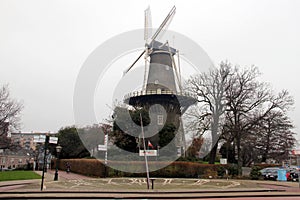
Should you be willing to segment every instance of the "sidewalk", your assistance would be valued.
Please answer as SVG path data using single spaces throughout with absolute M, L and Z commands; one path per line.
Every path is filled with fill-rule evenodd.
M 33 179 L 29 180 L 25 180 L 5 181 L 0 181 L 0 192 L 7 191 L 19 188 L 22 188 L 23 186 L 27 186 L 31 184 L 39 185 L 41 183 L 41 179 Z M 71 173 L 68 173 L 64 171 L 58 171 L 58 181 L 77 180 L 89 180 L 93 179 L 93 178 L 86 176 L 70 172 Z M 48 171 L 44 173 L 44 183 L 47 183 L 55 181 L 54 180 L 55 170 L 46 170 Z M 36 173 L 42 176 L 42 171 L 33 171 Z
M 95 179 L 87 176 L 86 176 L 70 172 L 68 173 L 65 171 L 58 170 L 58 180 L 62 180 L 60 181 L 67 180 L 80 180 L 80 179 L 84 180 L 91 179 Z M 54 180 L 55 170 L 47 170 L 44 175 L 46 181 L 52 181 Z M 38 174 L 42 176 L 42 171 L 34 171 Z
M 0 181 L 0 188 L 3 187 L 15 185 L 21 185 L 34 183 L 38 181 L 40 181 L 40 179 L 34 179 L 30 180 L 24 180 L 8 181 Z

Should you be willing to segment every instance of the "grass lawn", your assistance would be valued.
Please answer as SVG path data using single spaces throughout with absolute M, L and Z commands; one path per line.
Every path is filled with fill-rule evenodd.
M 40 179 L 41 177 L 41 176 L 32 171 L 21 171 L 15 170 L 17 171 L 0 171 L 0 181 L 4 181 L 19 180 L 23 180 L 36 179 Z
M 205 164 L 209 164 L 209 162 L 208 161 L 204 161 L 201 163 Z M 219 164 L 221 163 L 216 161 L 215 164 Z

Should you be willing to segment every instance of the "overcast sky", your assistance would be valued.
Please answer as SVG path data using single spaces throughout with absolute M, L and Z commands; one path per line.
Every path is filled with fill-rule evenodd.
M 299 133 L 300 109 L 299 62 L 300 50 L 300 2 L 296 0 L 242 1 L 216 1 L 212 0 L 202 1 L 125 1 L 91 1 L 61 0 L 57 1 L 31 0 L 24 1 L 8 0 L 0 0 L 0 85 L 8 83 L 13 97 L 23 101 L 25 107 L 22 116 L 22 131 L 56 131 L 65 126 L 74 124 L 73 107 L 73 95 L 76 79 L 81 67 L 91 52 L 104 42 L 114 36 L 130 30 L 144 28 L 144 10 L 150 5 L 152 13 L 152 25 L 157 28 L 174 4 L 177 9 L 176 14 L 169 28 L 190 38 L 200 45 L 206 52 L 214 63 L 217 64 L 224 60 L 243 66 L 257 65 L 262 74 L 262 80 L 270 83 L 276 92 L 286 88 L 295 99 L 295 109 L 290 113 Z M 107 105 L 105 109 L 95 111 L 101 119 L 109 115 Z M 120 62 L 120 74 L 113 79 L 117 79 L 128 65 L 124 60 L 124 64 Z M 111 105 L 111 98 L 105 104 Z

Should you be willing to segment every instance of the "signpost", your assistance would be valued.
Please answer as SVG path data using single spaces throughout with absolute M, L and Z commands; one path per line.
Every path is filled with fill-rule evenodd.
M 43 190 L 44 184 L 44 174 L 47 168 L 47 166 L 46 166 L 48 162 L 47 161 L 47 155 L 48 145 L 49 143 L 56 144 L 58 143 L 58 138 L 56 137 L 50 137 L 48 133 L 45 135 L 35 135 L 34 138 L 34 142 L 39 143 L 45 143 L 44 146 L 44 152 L 43 167 L 41 187 L 41 191 Z
M 157 156 L 157 150 L 139 150 L 139 156 Z
M 44 151 L 44 158 L 43 167 L 42 178 L 41 187 L 41 191 L 43 190 L 44 184 L 44 176 L 45 170 L 46 156 L 48 146 L 49 142 L 49 135 L 46 135 Z
M 147 188 L 149 191 L 150 183 L 149 170 L 147 157 L 146 153 L 147 155 L 146 151 L 145 138 L 143 126 L 142 116 L 140 112 L 140 119 L 141 127 L 143 142 L 144 151 L 145 165 L 146 169 L 147 181 Z
M 99 144 L 98 147 L 98 151 L 105 151 L 105 166 L 107 163 L 107 147 L 108 141 L 108 137 L 107 133 L 104 137 L 104 145 Z
M 105 168 L 105 173 L 104 171 L 105 175 L 106 178 L 106 172 L 107 168 L 106 168 L 108 157 L 107 149 L 108 141 L 108 134 L 105 134 L 104 139 L 104 145 L 99 144 L 98 147 L 98 151 L 105 151 L 105 158 L 104 163 L 105 161 L 105 166 L 104 166 Z

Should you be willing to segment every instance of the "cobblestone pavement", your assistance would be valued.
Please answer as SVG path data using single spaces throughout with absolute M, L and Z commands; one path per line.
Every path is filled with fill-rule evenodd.
M 154 189 L 147 190 L 147 182 L 145 178 L 93 178 L 73 173 L 67 173 L 64 171 L 58 171 L 58 181 L 54 181 L 54 177 L 55 171 L 50 170 L 45 174 L 44 187 L 41 192 L 41 180 L 12 181 L 0 182 L 0 198 L 16 197 L 15 198 L 40 196 L 44 198 L 54 197 L 57 195 L 62 198 L 67 197 L 80 197 L 84 198 L 88 197 L 111 198 L 132 197 L 166 198 L 186 197 L 191 198 L 209 196 L 220 196 L 218 197 L 233 195 L 233 196 L 266 195 L 299 195 L 300 200 L 300 193 L 299 184 L 294 182 L 259 181 L 241 180 L 232 180 L 196 179 L 157 178 L 154 182 Z M 41 170 L 35 173 L 42 174 Z
M 95 179 L 87 176 L 86 176 L 70 172 L 68 173 L 65 171 L 63 171 L 59 170 L 58 173 L 58 179 L 61 180 L 77 180 L 81 179 L 85 180 L 90 179 Z M 45 174 L 45 179 L 49 181 L 54 180 L 54 178 L 55 170 L 47 170 L 47 172 Z M 36 173 L 37 173 L 41 175 L 42 175 L 42 171 L 36 171 Z

